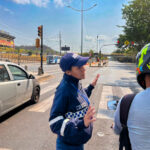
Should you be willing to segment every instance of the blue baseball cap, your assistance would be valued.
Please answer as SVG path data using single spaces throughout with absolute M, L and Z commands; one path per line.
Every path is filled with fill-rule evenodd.
M 68 70 L 71 70 L 72 66 L 76 66 L 80 67 L 84 65 L 88 62 L 89 58 L 90 57 L 83 57 L 78 55 L 74 53 L 68 53 L 66 54 L 61 58 L 60 63 L 60 67 L 64 73 L 65 72 Z

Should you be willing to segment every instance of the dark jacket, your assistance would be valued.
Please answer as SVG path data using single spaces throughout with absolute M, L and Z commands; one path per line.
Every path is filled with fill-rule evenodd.
M 50 114 L 50 120 L 49 118 L 50 123 L 50 127 L 52 131 L 58 135 L 58 139 L 59 137 L 64 143 L 72 145 L 80 145 L 85 143 L 91 138 L 92 134 L 93 125 L 91 123 L 87 129 L 84 125 L 84 123 L 83 118 L 86 113 L 88 109 L 88 104 L 84 98 L 84 97 L 88 98 L 91 94 L 91 92 L 94 87 L 91 85 L 87 86 L 89 87 L 85 89 L 84 90 L 79 82 L 79 80 L 71 76 L 64 74 L 63 78 L 59 86 L 57 87 L 53 103 Z M 80 92 L 77 92 L 79 88 Z

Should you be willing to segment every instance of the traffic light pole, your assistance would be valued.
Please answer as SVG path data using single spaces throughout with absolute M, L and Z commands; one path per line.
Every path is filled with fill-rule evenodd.
M 41 30 L 41 70 L 42 74 L 44 74 L 43 67 L 43 24 L 41 27 L 42 32 Z

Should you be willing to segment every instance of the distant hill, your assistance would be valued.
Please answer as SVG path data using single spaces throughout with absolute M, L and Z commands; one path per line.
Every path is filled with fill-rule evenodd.
M 33 51 L 33 52 L 37 50 L 39 51 L 42 49 L 38 48 L 34 47 L 36 46 L 28 46 L 23 45 L 19 46 L 15 46 L 15 49 L 22 49 L 26 50 Z M 59 54 L 59 52 L 53 49 L 52 48 L 45 45 L 43 47 L 43 53 L 51 55 L 49 54 Z

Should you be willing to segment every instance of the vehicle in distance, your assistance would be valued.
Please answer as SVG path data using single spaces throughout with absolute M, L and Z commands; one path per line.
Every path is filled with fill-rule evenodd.
M 40 86 L 38 82 L 33 75 L 29 74 L 21 67 L 16 64 L 10 62 L 6 62 L 0 61 L 0 116 L 4 115 L 5 114 L 15 108 L 30 100 L 32 103 L 36 103 L 39 101 L 40 93 Z
M 53 55 L 47 55 L 47 59 L 46 57 L 47 61 L 47 64 L 59 64 L 60 62 L 61 56 Z

